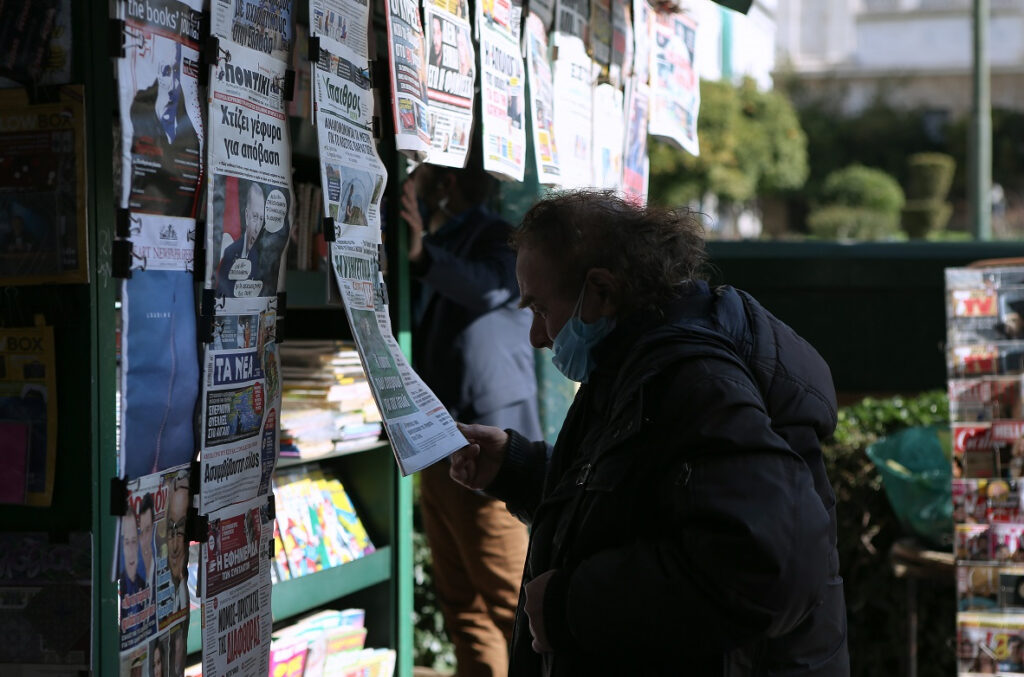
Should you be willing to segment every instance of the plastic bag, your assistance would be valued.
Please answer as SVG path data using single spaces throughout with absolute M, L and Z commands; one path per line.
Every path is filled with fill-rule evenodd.
M 866 452 L 880 472 L 887 497 L 904 530 L 933 546 L 951 548 L 953 536 L 950 440 L 949 428 L 944 426 L 908 428 L 883 438 L 868 447 Z

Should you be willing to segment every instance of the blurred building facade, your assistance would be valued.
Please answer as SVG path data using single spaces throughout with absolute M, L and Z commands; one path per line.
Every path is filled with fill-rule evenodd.
M 893 106 L 931 110 L 939 117 L 959 118 L 971 110 L 972 0 L 778 0 L 777 15 L 778 32 L 775 76 L 795 78 L 805 95 L 826 97 L 839 102 L 846 113 L 856 113 L 880 99 Z M 1024 0 L 990 0 L 988 53 L 991 72 L 992 107 L 1024 111 Z

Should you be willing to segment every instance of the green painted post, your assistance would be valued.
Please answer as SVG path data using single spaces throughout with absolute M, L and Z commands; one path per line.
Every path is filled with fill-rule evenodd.
M 732 11 L 723 6 L 720 7 L 721 29 L 721 76 L 722 80 L 731 81 L 733 76 L 732 52 L 733 32 Z
M 990 82 L 990 69 L 988 60 L 989 0 L 973 0 L 973 75 L 969 165 L 969 199 L 972 230 L 976 240 L 988 240 L 992 239 L 991 220 L 991 184 L 992 144 Z
M 88 217 L 89 222 L 91 374 L 93 391 L 90 399 L 92 467 L 93 595 L 93 675 L 118 674 L 118 605 L 116 584 L 109 579 L 109 556 L 115 549 L 116 521 L 106 508 L 110 503 L 110 479 L 118 475 L 116 462 L 115 395 L 117 388 L 115 356 L 116 292 L 118 281 L 111 277 L 111 249 L 115 219 L 113 198 L 115 194 L 112 167 L 113 141 L 111 127 L 115 97 L 112 62 L 101 46 L 109 44 L 107 3 L 72 3 L 75 26 L 86 28 L 74 36 L 73 44 L 78 64 L 84 64 L 82 78 L 85 88 Z

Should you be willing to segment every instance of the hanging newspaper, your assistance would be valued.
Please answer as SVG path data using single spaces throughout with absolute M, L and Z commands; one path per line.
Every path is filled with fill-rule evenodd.
M 584 188 L 592 185 L 592 155 L 591 151 L 592 135 L 592 62 L 585 52 L 581 40 L 571 39 L 558 48 L 558 57 L 553 64 L 553 79 L 555 95 L 554 126 L 556 144 L 560 151 L 561 185 L 567 188 Z
M 281 391 L 279 356 L 276 341 L 276 298 L 267 299 L 269 307 L 261 312 L 235 315 L 218 315 L 214 320 L 214 340 L 204 351 L 203 393 L 201 417 L 202 447 L 200 462 L 200 513 L 205 514 L 230 504 L 268 494 L 270 480 L 279 452 L 279 427 Z
M 338 55 L 322 50 L 314 72 L 317 107 L 317 123 L 325 213 L 333 220 L 334 240 L 331 246 L 331 262 L 364 369 L 369 376 L 371 390 L 388 431 L 399 468 L 405 476 L 447 456 L 467 444 L 448 413 L 410 367 L 392 335 L 385 288 L 379 268 L 380 227 L 379 204 L 386 176 L 371 137 L 372 97 L 365 63 L 339 46 L 329 45 Z
M 196 347 L 196 315 L 192 274 L 180 271 L 143 271 L 123 281 L 121 310 L 123 341 L 121 367 L 120 476 L 130 480 L 190 463 L 194 452 L 193 412 L 198 395 L 198 357 Z
M 496 29 L 486 23 L 479 27 L 481 50 L 481 97 L 484 169 L 502 178 L 523 181 L 525 167 L 525 84 L 523 59 L 517 42 L 508 37 L 506 32 Z
M 599 111 L 600 115 L 594 115 L 592 154 L 593 166 L 593 184 L 594 188 L 616 191 L 620 190 L 623 172 L 624 118 L 623 91 L 612 85 L 605 83 L 595 87 L 593 93 L 593 111 Z
M 493 32 L 499 33 L 518 44 L 521 38 L 522 0 L 490 0 L 486 2 L 477 2 L 475 15 L 477 36 L 482 35 L 481 31 L 486 28 Z
M 634 44 L 633 28 L 630 7 L 627 0 L 612 0 L 611 11 L 612 28 L 611 49 L 611 60 L 609 68 L 609 79 L 611 83 L 619 87 L 625 87 L 627 78 L 632 72 Z
M 125 676 L 139 674 L 133 671 L 139 665 L 150 667 L 157 663 L 183 665 L 190 606 L 187 582 L 188 548 L 185 527 L 190 498 L 189 471 L 186 467 L 165 473 L 146 476 L 129 482 L 124 515 L 120 518 L 117 531 L 116 576 L 118 587 L 121 664 L 120 674 Z
M 420 19 L 419 6 L 417 0 L 388 0 L 387 27 L 389 39 L 389 59 L 391 74 L 391 92 L 396 134 L 396 148 L 419 161 L 426 156 L 431 144 L 427 98 L 426 68 L 423 30 Z
M 633 42 L 634 46 L 632 66 L 632 73 L 640 84 L 647 84 L 649 80 L 651 53 L 651 45 L 653 10 L 648 0 L 632 0 L 633 34 Z
M 344 226 L 365 226 L 379 237 L 380 226 L 380 205 L 387 173 L 377 154 L 372 131 L 373 99 L 367 62 L 339 45 L 327 43 L 329 48 L 338 50 L 339 56 L 323 48 L 314 67 L 314 88 L 316 103 L 316 124 L 319 142 L 322 191 L 325 215 L 333 220 L 335 231 Z
M 121 189 L 120 206 L 137 213 L 194 218 L 198 215 L 202 169 L 203 126 L 198 86 L 200 29 L 203 0 L 128 0 L 118 3 L 118 16 L 125 20 L 125 57 L 117 60 L 121 137 Z M 141 221 L 142 226 L 160 228 L 166 224 L 158 219 Z
M 526 59 L 528 70 L 532 126 L 532 137 L 538 182 L 543 185 L 558 185 L 561 181 L 561 173 L 559 165 L 558 150 L 555 142 L 553 121 L 554 105 L 554 95 L 551 66 L 548 55 L 547 32 L 542 18 L 532 12 L 527 17 L 525 38 L 527 42 Z
M 233 314 L 258 311 L 267 305 L 263 298 L 276 296 L 284 275 L 283 259 L 293 219 L 294 201 L 291 185 L 291 155 L 283 88 L 287 65 L 241 46 L 231 46 L 212 68 L 209 91 L 209 117 L 211 126 L 209 156 L 210 171 L 206 251 L 206 289 L 213 289 L 219 304 L 218 313 Z
M 228 675 L 268 675 L 272 624 L 271 607 L 270 546 L 273 540 L 273 522 L 266 498 L 259 498 L 225 508 L 208 516 L 206 537 L 200 545 L 203 626 L 202 635 L 202 650 L 203 676 L 222 677 Z
M 273 57 L 282 61 L 287 61 L 293 38 L 292 0 L 211 0 L 211 31 L 212 35 Z
M 437 6 L 432 0 L 423 0 L 426 30 L 428 107 L 431 144 L 425 160 L 429 163 L 460 168 L 465 166 L 472 131 L 475 70 L 475 59 L 470 23 Z
M 406 476 L 446 457 L 467 444 L 447 410 L 409 365 L 392 334 L 384 282 L 379 270 L 377 250 L 380 239 L 370 229 L 349 227 L 331 247 L 332 266 L 344 300 L 346 312 L 364 369 L 368 376 L 374 398 L 381 413 L 400 471 Z
M 4 468 L 0 482 L 0 502 L 43 507 L 52 505 L 56 453 L 57 411 L 56 377 L 53 328 L 48 326 L 33 327 L 0 329 L 0 447 L 0 462 Z
M 625 198 L 641 206 L 646 203 L 649 166 L 647 144 L 647 135 L 649 108 L 648 88 L 634 79 L 630 79 L 626 102 L 626 117 L 627 121 L 625 139 L 623 163 L 622 188 Z
M 590 0 L 589 38 L 591 53 L 595 62 L 601 66 L 609 66 L 611 58 L 612 27 L 611 18 L 611 0 Z
M 700 99 L 699 81 L 694 61 L 697 22 L 691 17 L 681 13 L 655 13 L 653 17 L 653 30 L 651 86 L 651 107 L 649 133 L 667 140 L 695 156 L 699 155 L 697 124 Z
M 309 0 L 310 35 L 330 38 L 333 41 L 346 47 L 363 59 L 368 59 L 369 2 L 365 0 Z

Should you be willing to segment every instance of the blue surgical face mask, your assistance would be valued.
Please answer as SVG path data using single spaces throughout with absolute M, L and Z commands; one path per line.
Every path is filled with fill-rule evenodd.
M 586 286 L 584 281 L 584 286 L 573 310 L 573 314 L 556 336 L 552 346 L 553 355 L 552 362 L 557 369 L 570 380 L 586 383 L 595 366 L 592 355 L 593 348 L 615 328 L 615 318 L 604 316 L 590 324 L 584 323 L 580 317 Z

